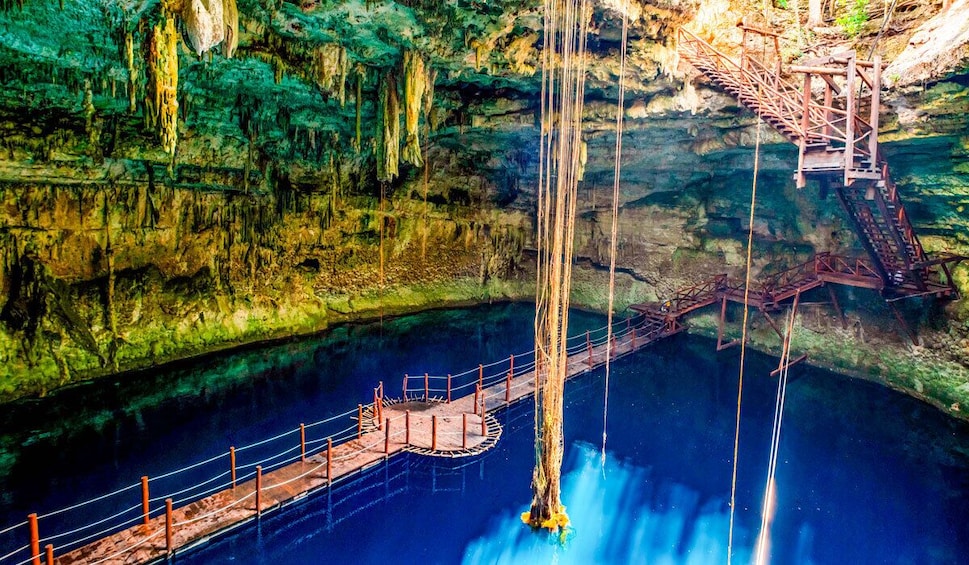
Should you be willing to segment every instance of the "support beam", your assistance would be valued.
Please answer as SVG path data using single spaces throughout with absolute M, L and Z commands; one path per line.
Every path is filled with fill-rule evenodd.
M 780 339 L 784 340 L 784 334 L 772 318 L 765 309 L 759 309 L 764 318 L 779 337 Z
M 798 290 L 794 298 L 791 309 L 791 319 L 782 338 L 782 354 L 777 369 L 771 372 L 771 376 L 774 376 L 791 367 L 791 366 L 804 360 L 807 356 L 805 354 L 791 362 L 790 358 L 790 346 L 799 304 L 801 291 Z
M 811 73 L 805 73 L 802 92 L 802 112 L 800 128 L 802 133 L 799 140 L 799 144 L 798 166 L 796 176 L 796 187 L 799 189 L 806 187 L 806 177 L 804 173 L 805 162 L 807 147 L 807 141 L 811 125 L 810 120 L 811 88 Z
M 845 331 L 848 327 L 846 318 L 838 300 L 835 292 L 832 286 L 826 285 L 832 305 L 839 318 L 842 327 Z
M 854 167 L 855 143 L 855 118 L 857 111 L 857 105 L 855 87 L 855 58 L 853 52 L 847 63 L 847 74 L 845 90 L 846 103 L 845 143 L 844 166 L 844 185 L 849 187 L 852 181 L 851 171 Z
M 913 331 L 900 312 L 892 301 L 887 301 L 887 303 L 902 329 L 910 339 L 914 345 L 918 345 L 919 343 L 917 334 Z
M 716 349 L 718 352 L 739 344 L 740 340 L 736 339 L 724 344 L 723 340 L 725 327 L 725 319 L 727 303 L 727 299 L 725 295 L 721 299 L 721 305 L 720 316 L 718 326 L 718 336 Z
M 881 73 L 881 57 L 877 55 L 874 58 L 873 74 L 871 86 L 871 98 L 869 122 L 872 130 L 869 140 L 869 151 L 871 158 L 871 169 L 873 172 L 878 170 L 878 138 L 880 103 Z

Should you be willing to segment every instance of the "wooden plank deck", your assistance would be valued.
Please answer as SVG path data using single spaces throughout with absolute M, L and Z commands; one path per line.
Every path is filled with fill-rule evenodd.
M 534 371 L 528 371 L 500 381 L 484 389 L 477 408 L 474 393 L 446 402 L 429 402 L 409 400 L 384 406 L 382 430 L 373 421 L 359 438 L 334 446 L 331 461 L 332 478 L 327 477 L 326 450 L 262 475 L 258 510 L 256 504 L 256 479 L 251 480 L 173 510 L 170 543 L 167 538 L 166 515 L 154 517 L 148 525 L 135 526 L 98 540 L 54 559 L 60 565 L 102 563 L 111 564 L 156 562 L 205 542 L 212 537 L 223 534 L 299 500 L 314 492 L 405 450 L 436 455 L 458 456 L 475 454 L 475 448 L 497 439 L 501 432 L 499 423 L 486 414 L 531 396 L 534 391 Z M 606 363 L 607 349 L 604 343 L 570 355 L 567 365 L 569 378 L 588 372 Z M 648 336 L 630 334 L 615 340 L 613 358 L 631 353 L 667 335 L 652 327 Z M 483 403 L 486 413 L 484 434 L 480 407 Z M 432 435 L 432 420 L 437 419 L 436 440 Z

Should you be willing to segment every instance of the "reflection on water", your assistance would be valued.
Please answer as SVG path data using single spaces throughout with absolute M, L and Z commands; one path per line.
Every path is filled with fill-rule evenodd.
M 681 564 L 685 565 L 718 564 L 724 562 L 729 518 L 725 499 L 706 499 L 689 486 L 654 477 L 650 469 L 618 458 L 608 451 L 603 464 L 600 451 L 589 444 L 579 442 L 571 447 L 562 480 L 562 497 L 572 523 L 567 541 L 563 545 L 557 535 L 537 534 L 528 530 L 514 513 L 499 517 L 485 535 L 470 541 L 462 560 L 466 564 L 517 563 L 558 563 L 563 564 L 620 563 Z M 749 562 L 749 549 L 734 547 L 736 563 Z

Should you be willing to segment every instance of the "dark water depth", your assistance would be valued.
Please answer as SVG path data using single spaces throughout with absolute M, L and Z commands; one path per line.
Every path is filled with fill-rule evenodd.
M 304 502 L 176 559 L 188 563 L 724 563 L 726 552 L 738 358 L 736 350 L 716 354 L 710 341 L 681 335 L 617 362 L 610 377 L 606 456 L 601 458 L 604 376 L 601 370 L 568 384 L 563 497 L 575 528 L 564 545 L 530 533 L 517 518 L 527 508 L 533 455 L 531 402 L 524 402 L 498 415 L 506 430 L 496 449 L 480 457 L 447 461 L 402 455 Z M 43 513 L 224 452 L 230 446 L 252 442 L 367 403 L 378 380 L 385 379 L 389 394 L 399 393 L 401 374 L 455 372 L 530 349 L 533 308 L 513 304 L 426 313 L 374 324 L 341 328 L 322 337 L 205 360 L 200 366 L 150 374 L 122 383 L 104 382 L 74 389 L 45 400 L 17 405 L 2 416 L 4 466 L 0 467 L 0 528 L 21 521 L 27 512 Z M 969 427 L 897 392 L 800 365 L 791 370 L 776 478 L 777 492 L 769 538 L 772 563 L 963 563 L 969 553 Z M 733 562 L 748 563 L 758 534 L 777 381 L 767 376 L 777 359 L 748 355 L 741 431 Z M 78 517 L 57 516 L 41 520 L 41 535 L 67 527 Z M 603 324 L 601 317 L 577 313 L 575 332 Z M 141 500 L 134 489 L 113 503 L 120 510 Z M 0 535 L 0 556 L 24 540 Z

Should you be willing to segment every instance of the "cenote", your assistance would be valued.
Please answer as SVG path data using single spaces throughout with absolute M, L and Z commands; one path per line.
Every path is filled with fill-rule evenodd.
M 529 506 L 534 422 L 531 402 L 521 402 L 496 414 L 505 430 L 497 446 L 482 455 L 448 460 L 403 453 L 224 536 L 175 556 L 178 563 L 382 563 L 720 563 L 725 561 L 738 362 L 737 351 L 716 352 L 711 340 L 681 334 L 617 361 L 610 375 L 606 452 L 601 457 L 605 373 L 601 370 L 572 379 L 566 387 L 566 454 L 563 469 L 563 498 L 574 527 L 564 543 L 525 528 L 518 515 Z M 531 347 L 534 308 L 514 303 L 428 312 L 367 324 L 342 326 L 320 336 L 204 359 L 192 365 L 67 389 L 47 399 L 16 404 L 3 415 L 2 524 L 16 524 L 29 512 L 45 513 L 226 452 L 227 446 L 251 443 L 309 421 L 354 409 L 384 379 L 392 396 L 402 373 L 455 371 Z M 776 478 L 778 491 L 770 537 L 772 563 L 956 563 L 969 551 L 969 452 L 969 427 L 916 400 L 880 386 L 802 365 L 792 368 Z M 753 353 L 748 358 L 741 429 L 734 552 L 737 564 L 749 562 L 760 524 L 761 500 L 766 473 L 776 381 L 768 376 L 777 359 Z M 94 515 L 59 514 L 40 521 L 41 537 Z M 572 324 L 575 333 L 603 324 L 602 316 L 575 312 Z M 0 555 L 24 544 L 25 529 L 0 536 Z M 137 489 L 125 501 L 105 500 L 105 512 L 138 504 Z M 196 477 L 179 475 L 188 485 Z

